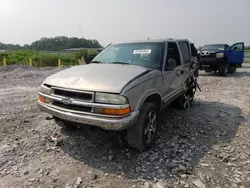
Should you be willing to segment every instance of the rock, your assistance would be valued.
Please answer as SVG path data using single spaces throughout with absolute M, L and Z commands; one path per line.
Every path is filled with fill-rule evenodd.
M 121 164 L 119 167 L 118 165 L 118 170 L 121 171 L 122 171 L 123 167 Z
M 54 118 L 52 117 L 47 116 L 46 118 L 45 116 L 45 120 L 52 120 Z
M 187 175 L 185 174 L 181 174 L 180 177 L 184 179 L 188 178 L 187 177 Z
M 203 163 L 199 164 L 203 167 L 209 167 L 209 164 Z
M 136 167 L 135 171 L 137 172 L 137 173 L 141 171 L 141 168 L 140 167 Z
M 132 185 L 132 187 L 130 188 L 136 188 L 136 185 Z
M 143 188 L 150 188 L 150 183 L 148 182 L 144 182 Z
M 29 171 L 27 170 L 26 169 L 23 173 L 23 175 L 25 175 L 29 174 Z
M 200 130 L 200 133 L 202 134 L 206 133 L 202 130 Z
M 82 181 L 81 177 L 77 177 L 76 181 L 76 185 L 80 185 L 82 182 Z
M 158 169 L 158 173 L 160 174 L 163 173 L 163 169 Z
M 233 183 L 231 186 L 231 188 L 238 188 L 237 184 Z
M 179 170 L 182 171 L 186 171 L 186 167 L 185 167 L 182 165 L 178 165 Z
M 127 159 L 130 160 L 131 158 L 131 153 L 130 152 L 125 154 Z
M 90 177 L 91 179 L 92 180 L 93 180 L 97 179 L 97 174 L 93 173 L 92 173 Z
M 113 159 L 113 155 L 109 155 L 108 158 L 109 162 L 110 161 Z
M 33 182 L 35 181 L 35 178 L 29 178 L 28 181 Z
M 7 173 L 7 169 L 5 169 L 1 171 L 0 174 L 2 175 L 6 175 Z
M 191 182 L 197 187 L 200 188 L 206 188 L 205 184 L 199 179 L 197 179 Z
M 167 183 L 162 182 L 158 182 L 152 187 L 155 188 L 168 188 Z
M 239 184 L 241 183 L 241 180 L 240 179 L 236 177 L 235 180 L 236 183 Z
M 157 152 L 154 152 L 151 156 L 150 154 L 149 160 L 152 162 L 156 160 L 157 158 L 158 160 L 158 156 L 159 157 Z
M 42 168 L 41 170 L 40 168 L 39 173 L 42 174 L 44 170 Z

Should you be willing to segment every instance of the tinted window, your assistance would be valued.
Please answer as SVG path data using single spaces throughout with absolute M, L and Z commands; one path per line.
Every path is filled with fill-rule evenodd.
M 190 57 L 190 52 L 189 47 L 187 42 L 179 42 L 179 44 L 181 51 L 184 63 L 188 63 L 186 62 L 189 61 Z
M 167 58 L 166 63 L 165 70 L 168 70 L 168 63 L 167 63 L 169 59 L 174 59 L 176 62 L 176 66 L 179 66 L 181 64 L 180 59 L 180 54 L 176 43 L 172 42 L 169 42 L 168 45 L 167 54 Z
M 136 65 L 152 68 L 160 68 L 164 53 L 164 43 L 154 43 L 146 42 L 144 43 L 127 43 L 117 44 L 111 45 L 106 48 L 93 59 L 93 61 L 100 61 L 104 63 L 115 63 L 119 62 Z

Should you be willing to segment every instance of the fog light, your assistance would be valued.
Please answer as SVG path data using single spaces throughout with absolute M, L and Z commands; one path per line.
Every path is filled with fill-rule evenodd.
M 95 108 L 95 113 L 102 114 L 104 114 L 104 109 L 100 108 Z

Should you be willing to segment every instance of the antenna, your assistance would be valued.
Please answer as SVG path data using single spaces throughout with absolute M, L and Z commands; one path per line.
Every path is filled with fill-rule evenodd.
M 81 30 L 81 25 L 79 25 L 80 33 L 81 31 L 82 38 L 84 38 L 83 35 L 82 28 Z

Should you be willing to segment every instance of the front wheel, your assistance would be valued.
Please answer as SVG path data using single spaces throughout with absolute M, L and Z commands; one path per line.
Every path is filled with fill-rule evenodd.
M 227 64 L 222 64 L 221 66 L 220 64 L 219 71 L 219 75 L 222 76 L 226 76 L 228 72 L 228 68 Z
M 159 115 L 157 105 L 151 102 L 145 102 L 141 110 L 140 114 L 138 118 L 137 124 L 132 126 L 128 128 L 127 133 L 127 138 L 128 144 L 132 147 L 136 149 L 143 150 L 150 148 L 154 143 L 158 129 L 159 125 Z

